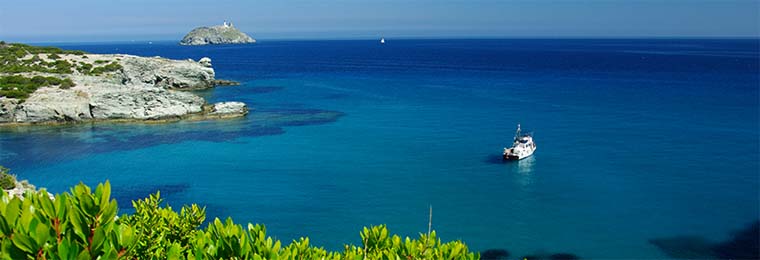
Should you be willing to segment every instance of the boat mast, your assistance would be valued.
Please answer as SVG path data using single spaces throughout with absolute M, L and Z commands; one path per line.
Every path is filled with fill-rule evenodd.
M 514 139 L 516 142 L 519 139 L 521 131 L 520 125 L 518 122 L 516 133 Z

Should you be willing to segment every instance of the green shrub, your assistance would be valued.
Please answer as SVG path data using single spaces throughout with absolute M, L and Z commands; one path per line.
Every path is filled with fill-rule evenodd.
M 59 86 L 62 88 L 69 88 L 75 85 L 73 81 L 70 78 L 62 79 L 55 77 L 51 77 L 35 76 L 31 78 L 17 75 L 13 75 L 11 76 L 0 76 L 0 96 L 3 96 L 11 98 L 26 99 L 32 93 L 41 87 L 50 86 Z
M 2 166 L 0 166 L 0 187 L 4 190 L 12 189 L 15 188 L 16 184 L 16 178 L 12 175 L 9 173 L 9 169 Z
M 134 243 L 134 236 L 130 227 L 116 223 L 117 202 L 110 199 L 110 184 L 98 185 L 94 193 L 86 185 L 79 185 L 71 189 L 70 193 L 59 194 L 52 201 L 46 191 L 26 192 L 23 200 L 16 197 L 10 198 L 4 191 L 0 205 L 0 257 L 4 259 L 94 259 L 98 257 L 105 259 L 113 259 L 124 257 Z
M 71 69 L 72 65 L 65 61 L 58 60 L 55 62 L 40 64 L 36 64 L 35 59 L 22 59 L 27 55 L 47 54 L 50 58 L 55 60 L 61 58 L 58 54 L 69 54 L 84 55 L 84 52 L 78 51 L 63 50 L 55 47 L 45 47 L 33 46 L 22 44 L 15 43 L 2 45 L 3 48 L 0 48 L 0 72 L 7 73 L 34 72 L 57 73 L 62 73 L 67 74 L 72 73 Z
M 72 64 L 64 60 L 56 60 L 54 64 L 53 73 L 68 74 L 72 73 Z
M 205 219 L 205 209 L 201 208 L 196 205 L 184 206 L 178 215 L 170 206 L 164 208 L 160 207 L 162 201 L 160 198 L 160 193 L 156 193 L 143 200 L 133 201 L 132 204 L 135 210 L 135 214 L 122 216 L 119 221 L 133 227 L 138 238 L 137 242 L 134 248 L 134 254 L 147 259 L 166 259 L 169 248 L 167 245 L 179 244 L 180 245 L 189 245 L 189 242 L 195 237 L 198 227 L 202 224 Z M 167 243 L 154 243 L 162 240 Z
M 60 84 L 60 88 L 63 89 L 68 89 L 75 86 L 75 84 L 71 79 L 67 78 L 63 80 L 62 80 Z
M 104 73 L 117 71 L 122 69 L 123 67 L 119 64 L 116 62 L 112 62 L 104 66 L 101 66 L 93 68 L 89 73 L 89 75 L 100 75 Z
M 0 196 L 0 258 L 7 259 L 262 259 L 478 259 L 479 255 L 468 251 L 467 245 L 459 241 L 442 243 L 433 231 L 429 235 L 421 234 L 418 239 L 404 238 L 389 234 L 388 229 L 383 225 L 364 228 L 360 233 L 362 245 L 345 245 L 343 252 L 332 252 L 310 245 L 309 238 L 302 238 L 285 245 L 266 234 L 266 228 L 262 225 L 248 224 L 246 228 L 235 223 L 229 218 L 223 222 L 216 217 L 205 229 L 198 229 L 205 218 L 205 210 L 196 205 L 186 206 L 178 213 L 170 207 L 162 207 L 159 193 L 142 200 L 134 201 L 135 214 L 116 217 L 118 209 L 116 201 L 110 198 L 110 183 L 97 185 L 94 192 L 84 184 L 79 184 L 66 193 L 58 194 L 51 200 L 46 191 L 27 192 L 22 200 L 16 197 L 10 198 L 4 191 Z
M 86 74 L 90 74 L 91 70 L 92 70 L 93 66 L 92 64 L 83 63 L 82 65 L 77 68 L 77 70 L 81 73 Z

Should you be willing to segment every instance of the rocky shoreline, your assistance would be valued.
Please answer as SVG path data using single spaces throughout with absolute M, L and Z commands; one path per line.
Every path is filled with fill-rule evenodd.
M 212 88 L 218 85 L 235 85 L 232 81 L 217 80 L 209 58 L 203 58 L 198 61 L 189 60 L 174 60 L 158 57 L 145 57 L 117 54 L 54 54 L 30 53 L 18 60 L 25 62 L 31 60 L 44 64 L 54 62 L 72 64 L 71 73 L 52 73 L 41 71 L 28 71 L 17 73 L 0 73 L 0 77 L 14 76 L 28 78 L 53 77 L 72 81 L 74 86 L 44 86 L 36 89 L 25 98 L 0 97 L 0 126 L 9 125 L 53 124 L 110 121 L 171 121 L 185 119 L 203 119 L 239 117 L 248 114 L 248 109 L 243 102 L 223 102 L 209 105 L 202 97 L 186 91 Z M 105 68 L 93 73 L 99 64 Z
M 23 200 L 24 196 L 25 193 L 30 192 L 35 192 L 44 190 L 45 189 L 38 190 L 37 187 L 31 184 L 27 181 L 25 180 L 21 180 L 23 181 L 16 181 L 15 183 L 15 187 L 10 189 L 3 189 L 3 191 L 11 197 L 17 197 Z M 45 191 L 51 199 L 54 199 L 54 195 L 52 193 Z

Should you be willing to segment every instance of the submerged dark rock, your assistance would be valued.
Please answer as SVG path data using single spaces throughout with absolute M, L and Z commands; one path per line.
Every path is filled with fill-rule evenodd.
M 519 259 L 524 260 L 539 260 L 542 258 L 536 255 L 525 255 L 527 256 L 523 256 Z
M 131 205 L 131 201 L 147 198 L 151 194 L 158 192 L 160 192 L 162 197 L 167 197 L 184 192 L 191 187 L 186 183 L 178 183 L 176 184 L 162 184 L 146 186 L 145 185 L 135 186 L 114 186 L 112 194 L 121 207 L 127 207 Z
M 549 259 L 552 260 L 576 260 L 580 259 L 579 257 L 573 254 L 565 253 L 557 253 L 549 256 Z
M 254 111 L 246 117 L 239 117 L 235 119 L 204 121 L 184 121 L 173 124 L 95 124 L 61 125 L 47 127 L 21 126 L 10 128 L 0 128 L 0 144 L 3 148 L 0 155 L 5 165 L 15 167 L 25 164 L 38 165 L 85 157 L 94 154 L 133 150 L 158 145 L 179 143 L 189 141 L 229 142 L 242 137 L 271 136 L 285 133 L 284 127 L 330 123 L 335 121 L 345 114 L 340 112 L 315 109 L 270 109 L 263 111 Z M 36 158 L 32 162 L 26 158 Z M 42 149 L 46 153 L 39 153 Z M 89 136 L 86 139 L 80 136 Z
M 501 249 L 489 249 L 482 252 L 481 253 L 481 259 L 488 260 L 507 260 L 510 255 L 510 254 L 507 250 Z
M 662 252 L 671 257 L 685 259 L 705 259 L 714 258 L 715 254 L 712 248 L 712 243 L 704 238 L 696 236 L 677 236 L 675 237 L 652 239 L 649 242 L 659 248 Z
M 247 88 L 246 91 L 250 93 L 259 94 L 268 93 L 282 90 L 285 87 L 277 86 L 261 86 L 257 87 Z
M 212 84 L 216 86 L 237 86 L 241 84 L 240 82 L 229 80 L 220 79 L 216 79 L 212 81 Z
M 756 221 L 750 224 L 743 229 L 735 232 L 730 240 L 719 243 L 714 247 L 715 254 L 720 258 L 731 259 L 760 259 L 760 221 Z
M 760 221 L 755 221 L 747 226 L 743 229 L 733 234 L 731 239 L 717 243 L 712 242 L 706 238 L 698 236 L 680 236 L 652 239 L 648 241 L 657 247 L 664 253 L 670 257 L 686 259 L 712 259 L 716 258 L 723 259 L 760 259 Z

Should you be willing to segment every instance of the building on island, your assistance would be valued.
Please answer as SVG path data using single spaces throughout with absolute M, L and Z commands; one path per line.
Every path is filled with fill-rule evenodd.
M 226 19 L 223 24 L 224 27 L 233 27 L 233 26 L 232 22 L 228 22 Z

